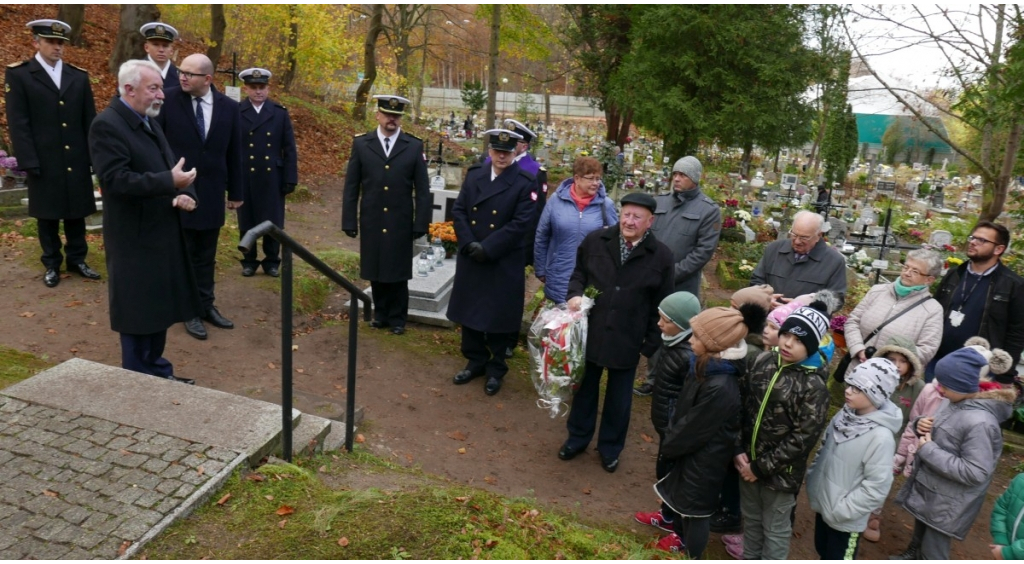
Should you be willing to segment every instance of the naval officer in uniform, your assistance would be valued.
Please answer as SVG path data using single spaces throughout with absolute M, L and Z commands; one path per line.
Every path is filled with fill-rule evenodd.
M 285 107 L 269 98 L 269 81 L 273 73 L 263 68 L 249 68 L 240 72 L 247 98 L 240 103 L 243 162 L 243 197 L 246 205 L 237 209 L 240 236 L 267 219 L 283 230 L 285 215 L 285 196 L 293 192 L 297 183 L 297 152 L 291 119 Z M 257 246 L 253 245 L 241 260 L 243 276 L 253 276 L 260 265 L 268 276 L 279 277 L 280 243 L 271 236 L 262 236 L 264 257 L 262 262 L 257 260 Z
M 353 239 L 362 231 L 360 242 L 360 277 L 370 281 L 374 305 L 374 318 L 370 325 L 375 328 L 389 328 L 394 335 L 405 333 L 409 302 L 408 281 L 412 276 L 413 241 L 425 235 L 428 231 L 433 210 L 423 141 L 401 130 L 401 119 L 410 101 L 400 96 L 377 95 L 377 128 L 354 139 L 345 177 L 342 210 L 342 231 Z
M 179 84 L 178 69 L 170 60 L 173 50 L 173 43 L 179 33 L 174 27 L 162 22 L 151 22 L 141 26 L 140 32 L 145 38 L 144 48 L 147 55 L 146 59 L 156 64 L 160 70 L 163 81 L 164 89 Z
M 504 124 L 505 128 L 521 135 L 522 139 L 517 141 L 513 162 L 517 163 L 521 169 L 535 177 L 535 184 L 531 192 L 531 198 L 536 202 L 535 215 L 531 222 L 527 234 L 526 265 L 532 265 L 534 261 L 534 243 L 537 227 L 545 205 L 548 187 L 547 182 L 547 170 L 529 153 L 531 144 L 537 138 L 537 134 L 519 121 L 512 119 L 505 119 Z
M 481 376 L 486 376 L 485 393 L 492 396 L 500 390 L 503 377 L 507 372 L 506 353 L 517 341 L 524 308 L 526 233 L 534 217 L 536 204 L 531 195 L 536 179 L 513 162 L 516 145 L 523 136 L 505 129 L 494 129 L 483 133 L 489 137 L 489 164 L 480 164 L 470 167 L 452 210 L 459 251 L 452 295 L 447 311 L 447 318 L 462 325 L 461 351 L 467 360 L 466 368 L 455 375 L 453 382 L 459 386 Z

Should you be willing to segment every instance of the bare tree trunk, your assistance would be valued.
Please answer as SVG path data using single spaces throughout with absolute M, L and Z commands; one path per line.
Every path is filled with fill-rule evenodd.
M 545 88 L 544 93 L 545 119 L 544 121 L 545 125 L 549 125 L 551 122 L 551 93 L 549 88 Z
M 424 37 L 423 42 L 424 46 L 422 50 L 421 66 L 420 79 L 417 88 L 417 94 L 414 109 L 414 123 L 418 124 L 422 123 L 420 117 L 425 85 L 427 81 L 427 70 L 428 38 L 430 26 L 428 17 L 424 23 Z
M 993 183 L 993 189 L 991 194 L 983 193 L 983 205 L 979 221 L 996 221 L 1004 206 L 1007 198 L 1009 186 L 1016 160 L 1016 156 L 1021 146 L 1022 126 L 1021 122 L 1015 121 L 1011 126 L 1006 144 L 1003 161 L 999 175 Z
M 210 40 L 207 55 L 213 63 L 215 70 L 219 63 L 222 54 L 226 27 L 226 19 L 223 4 L 210 4 L 211 16 L 211 25 Z
M 376 77 L 376 69 L 375 48 L 377 40 L 383 28 L 382 22 L 383 8 L 382 4 L 373 5 L 368 31 L 364 43 L 364 77 L 357 89 L 355 103 L 352 114 L 353 118 L 361 122 L 365 121 L 368 96 Z
M 111 73 L 116 75 L 121 64 L 130 59 L 138 59 L 145 57 L 144 44 L 144 38 L 138 31 L 142 25 L 159 19 L 160 13 L 156 6 L 152 4 L 122 4 L 120 11 L 120 23 L 115 44 L 109 59 L 109 69 Z
M 484 130 L 490 129 L 493 126 L 496 115 L 497 92 L 498 86 L 498 72 L 500 29 L 500 20 L 501 4 L 494 4 L 492 14 L 489 53 L 488 82 L 488 97 L 486 119 Z
M 290 4 L 287 9 L 290 19 L 290 23 L 286 56 L 286 71 L 283 77 L 283 87 L 286 92 L 290 92 L 294 80 L 297 73 L 297 47 L 299 30 L 295 4 Z
M 82 47 L 86 45 L 83 39 L 83 28 L 85 20 L 85 4 L 61 4 L 58 11 L 57 18 L 71 26 L 71 32 L 69 38 L 70 44 L 77 47 Z
M 752 142 L 748 141 L 743 145 L 743 152 L 740 167 L 740 173 L 743 178 L 749 178 L 749 173 L 752 157 L 752 150 L 753 146 Z

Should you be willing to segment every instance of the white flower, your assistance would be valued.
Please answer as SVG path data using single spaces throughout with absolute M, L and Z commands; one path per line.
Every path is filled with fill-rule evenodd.
M 744 221 L 749 221 L 753 218 L 749 212 L 742 210 L 740 210 L 735 213 L 736 217 Z

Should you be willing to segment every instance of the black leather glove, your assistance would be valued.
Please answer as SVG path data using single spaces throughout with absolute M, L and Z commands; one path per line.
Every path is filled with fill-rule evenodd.
M 488 258 L 483 246 L 478 242 L 473 242 L 466 246 L 467 253 L 471 259 L 477 262 L 485 262 Z
M 414 231 L 413 230 L 412 235 L 413 240 L 416 240 L 424 236 L 428 233 L 424 232 Z
M 41 174 L 41 169 L 37 167 L 36 168 L 32 168 L 26 169 L 26 172 L 30 175 L 34 177 L 39 177 Z
M 344 233 L 348 236 L 352 238 L 356 238 L 358 234 L 358 230 L 352 230 L 344 230 Z
M 285 196 L 294 192 L 296 188 L 296 184 L 285 184 L 282 192 Z

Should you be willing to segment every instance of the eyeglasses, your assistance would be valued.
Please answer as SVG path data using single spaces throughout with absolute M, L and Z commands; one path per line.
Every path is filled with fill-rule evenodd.
M 971 235 L 967 237 L 967 242 L 977 242 L 980 244 L 989 244 L 998 245 L 1000 244 L 993 241 L 984 238 Z
M 179 69 L 178 72 L 180 76 L 185 78 L 186 80 L 190 80 L 194 77 L 203 77 L 207 76 L 206 74 L 192 73 L 185 71 Z
M 798 235 L 791 231 L 789 231 L 788 234 L 791 239 L 796 240 L 802 242 L 808 242 L 813 239 L 817 235 Z
M 904 265 L 901 270 L 904 273 L 906 273 L 916 277 L 917 276 L 928 276 L 927 274 L 906 265 Z
M 580 177 L 580 178 L 590 183 L 599 183 L 602 181 L 602 177 L 586 176 Z

